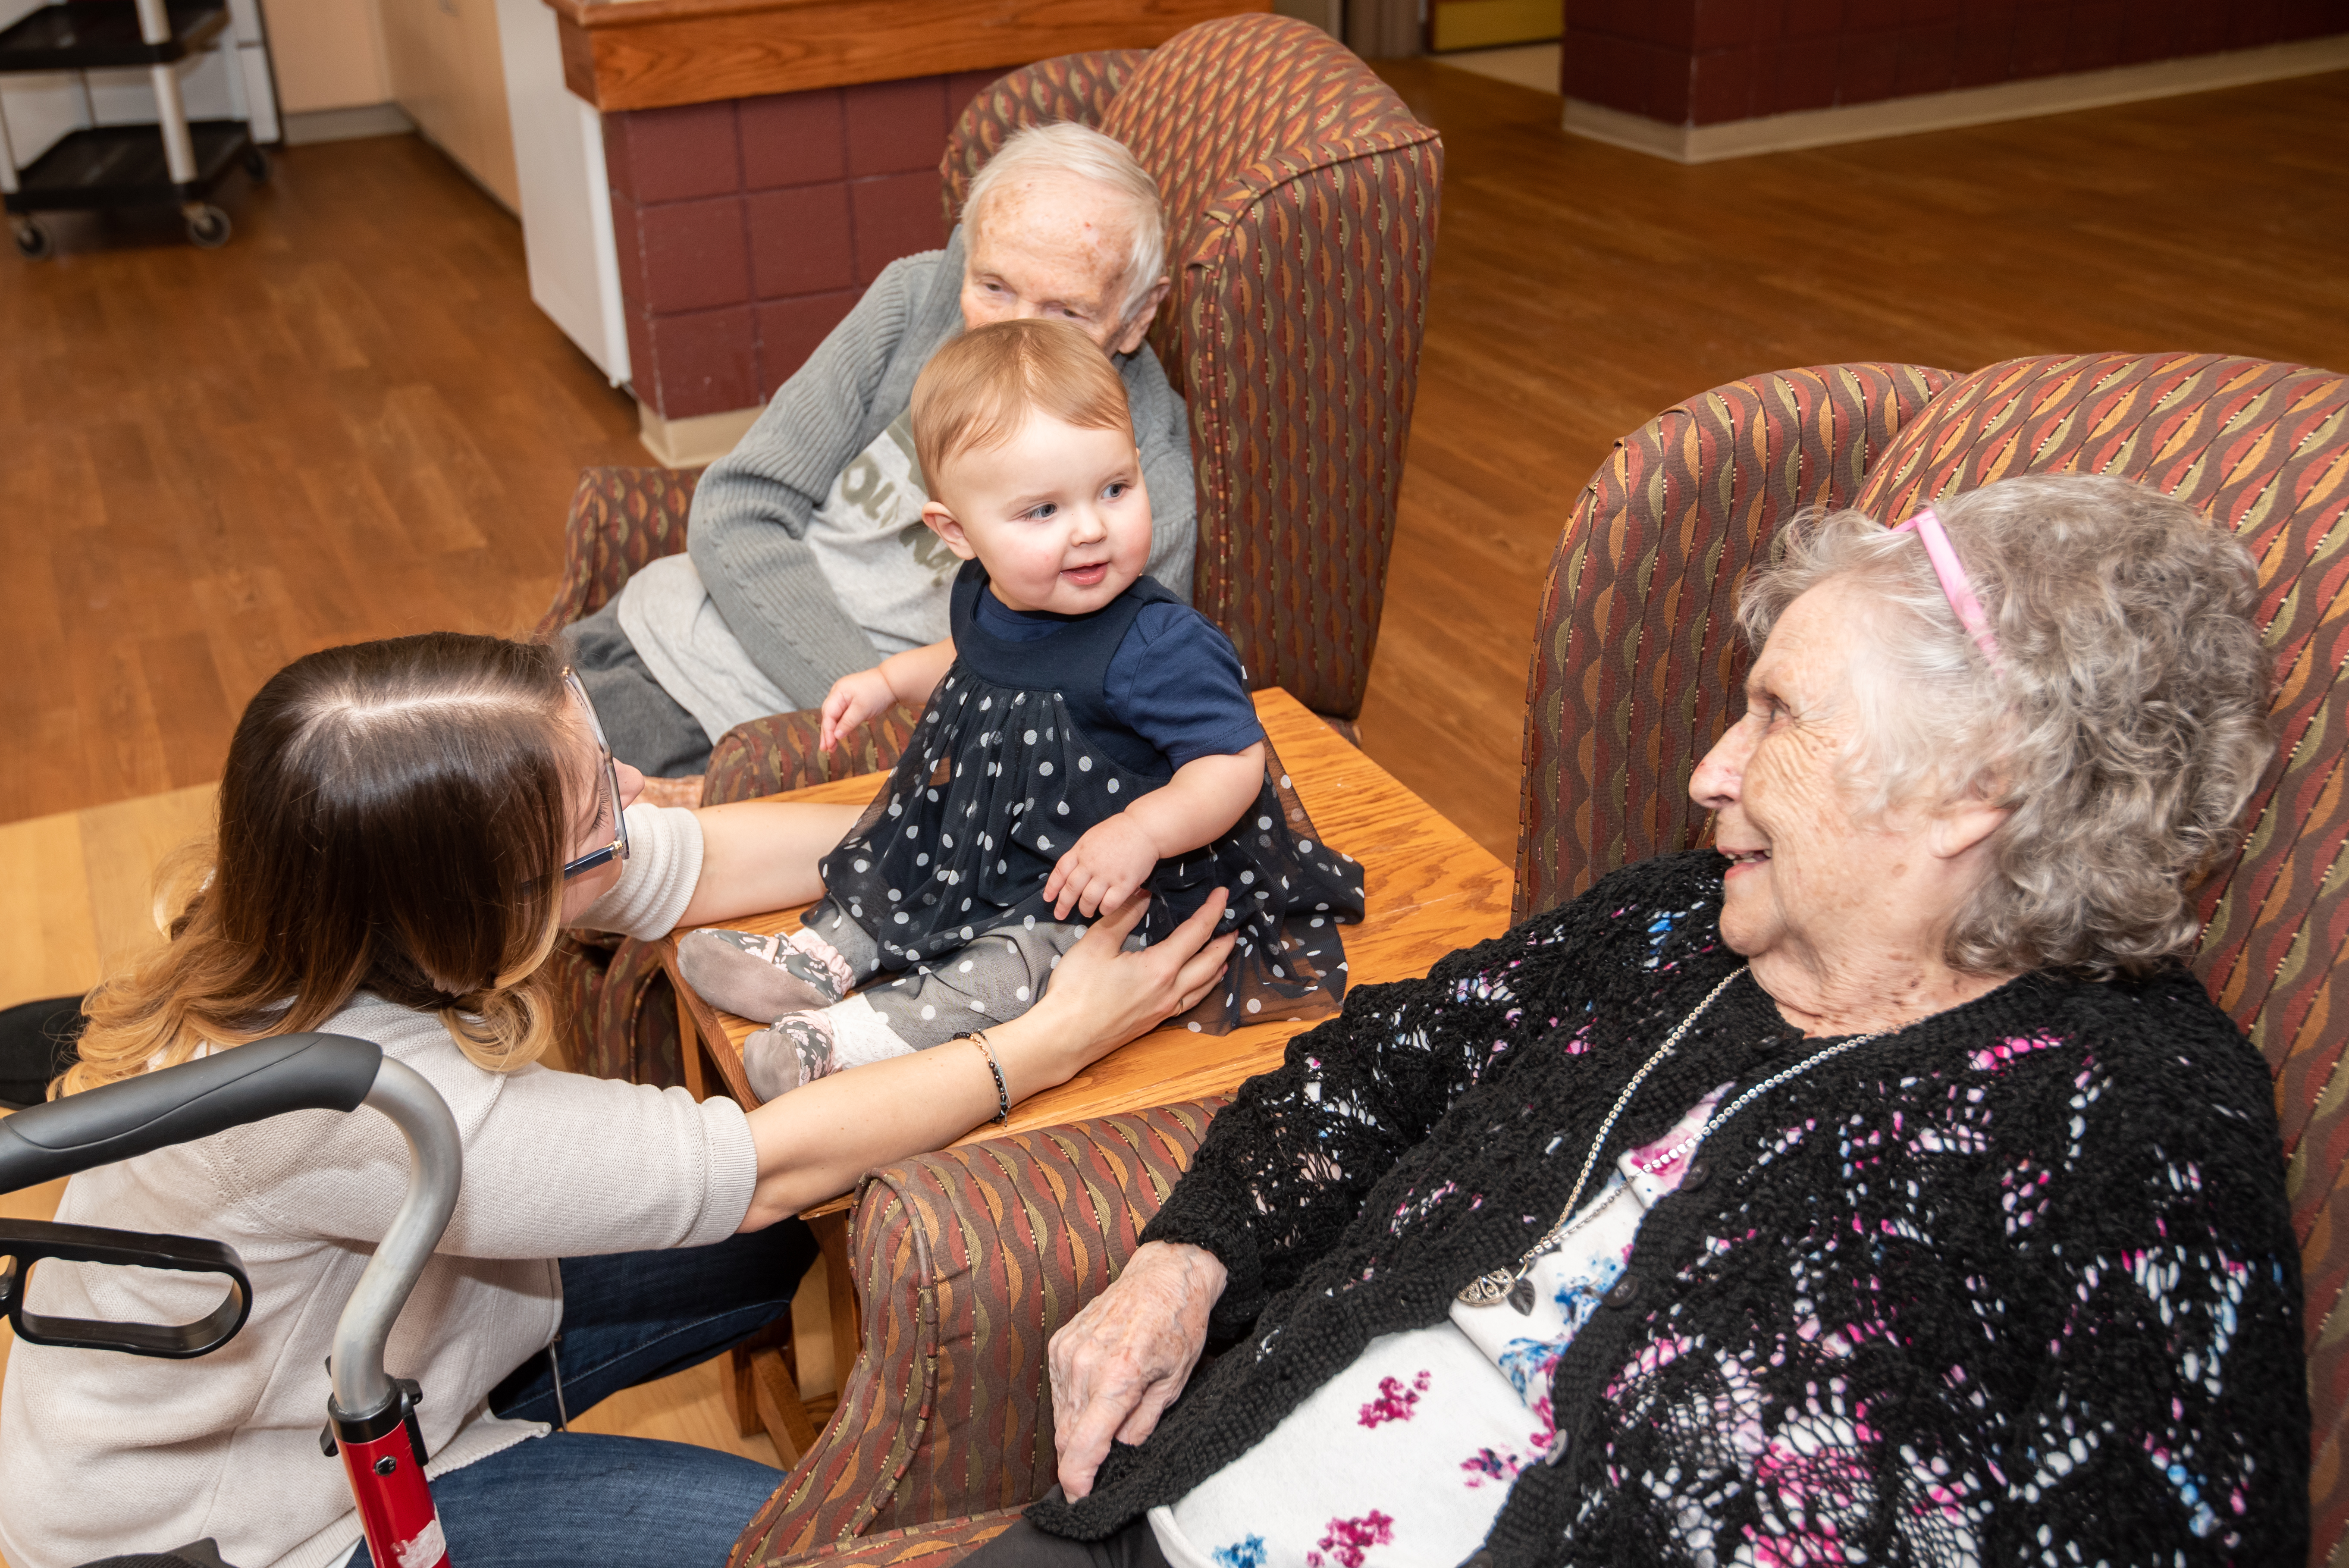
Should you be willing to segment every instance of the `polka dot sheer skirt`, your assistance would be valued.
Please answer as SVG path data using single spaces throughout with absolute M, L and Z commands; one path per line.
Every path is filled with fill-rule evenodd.
M 1081 732 L 1059 692 L 992 685 L 959 664 L 946 676 L 886 786 L 821 868 L 829 897 L 808 913 L 807 925 L 823 932 L 839 913 L 871 935 L 882 972 L 929 967 L 987 934 L 1053 923 L 1043 890 L 1056 860 L 1084 832 L 1167 779 L 1127 768 Z M 1232 829 L 1203 848 L 1159 863 L 1147 883 L 1153 901 L 1136 934 L 1143 945 L 1161 939 L 1222 887 L 1231 894 L 1222 929 L 1239 933 L 1225 983 L 1177 1022 L 1195 1030 L 1218 1034 L 1240 1024 L 1320 1016 L 1335 1009 L 1344 991 L 1347 966 L 1339 924 L 1361 918 L 1364 888 L 1361 865 L 1322 841 L 1270 747 L 1258 796 Z

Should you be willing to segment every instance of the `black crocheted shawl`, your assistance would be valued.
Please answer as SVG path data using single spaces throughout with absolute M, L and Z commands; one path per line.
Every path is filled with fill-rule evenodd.
M 2183 969 L 2105 984 L 2038 974 L 1826 1062 L 1762 1097 L 1709 1138 L 1681 1190 L 1646 1215 L 1626 1277 L 1560 1360 L 1552 1390 L 1562 1449 L 1519 1477 L 1485 1545 L 1496 1563 L 2276 1563 L 2305 1561 L 2309 1424 L 2300 1326 L 2301 1284 L 2269 1078 L 2260 1057 Z M 1722 860 L 1706 851 L 1646 861 L 1495 940 L 1447 957 L 1424 980 L 1355 989 L 1340 1017 L 1292 1041 L 1282 1068 L 1243 1087 L 1144 1237 L 1205 1245 L 1230 1269 L 1215 1329 L 1245 1336 L 1213 1363 L 1142 1447 L 1116 1446 L 1088 1499 L 1030 1511 L 1047 1531 L 1097 1540 L 1239 1458 L 1375 1336 L 1436 1323 L 1458 1286 L 1517 1256 L 1555 1221 L 1607 1106 L 1676 1022 L 1742 961 L 1718 940 Z M 1714 1085 L 1755 1083 L 1832 1042 L 1803 1040 L 1748 975 L 1738 978 L 1640 1090 L 1601 1158 L 1654 1139 Z

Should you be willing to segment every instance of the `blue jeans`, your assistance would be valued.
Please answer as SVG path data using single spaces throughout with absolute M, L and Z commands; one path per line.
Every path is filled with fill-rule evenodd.
M 777 1470 L 726 1452 L 656 1439 L 559 1431 L 522 1442 L 436 1480 L 431 1488 L 453 1562 L 466 1568 L 641 1568 L 647 1564 L 722 1564 L 741 1531 L 782 1479 Z M 781 1315 L 817 1249 L 805 1224 L 792 1220 L 708 1247 L 560 1260 L 564 1303 L 558 1346 L 563 1408 L 574 1418 L 614 1392 L 698 1365 Z M 489 1397 L 493 1413 L 520 1419 L 552 1421 L 557 1418 L 554 1367 L 540 1354 L 508 1377 Z M 371 1557 L 362 1542 L 351 1568 L 370 1568 Z

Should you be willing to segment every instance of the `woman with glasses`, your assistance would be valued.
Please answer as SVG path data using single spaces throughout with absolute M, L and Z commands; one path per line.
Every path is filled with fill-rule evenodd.
M 278 1034 L 320 1029 L 375 1041 L 434 1083 L 464 1136 L 464 1185 L 452 1220 L 389 1345 L 390 1370 L 422 1383 L 421 1423 L 452 1560 L 464 1563 L 717 1563 L 780 1478 L 774 1470 L 709 1449 L 558 1429 L 609 1393 L 705 1360 L 782 1314 L 814 1248 L 797 1211 L 848 1188 L 865 1168 L 942 1145 L 1200 998 L 1224 965 L 1210 905 L 1174 941 L 1121 954 L 1139 905 L 1072 950 L 1038 1007 L 969 1051 L 929 1051 L 832 1078 L 747 1113 L 731 1101 L 564 1073 L 537 1064 L 554 1037 L 540 970 L 563 926 L 582 924 L 641 936 L 816 897 L 813 865 L 858 810 L 748 803 L 695 811 L 633 804 L 642 778 L 611 758 L 587 699 L 553 649 L 446 633 L 332 649 L 295 662 L 263 687 L 239 722 L 220 792 L 217 840 L 165 871 L 170 944 L 93 993 L 67 1094 Z M 225 1561 L 250 1568 L 367 1563 L 338 1464 L 319 1455 L 326 1351 L 336 1313 L 402 1195 L 407 1149 L 380 1117 L 294 1113 L 76 1176 L 58 1208 L 60 1221 L 218 1238 L 234 1244 L 252 1274 L 253 1314 L 238 1339 L 202 1360 L 162 1361 L 17 1344 L 0 1400 L 0 1553 L 17 1568 L 48 1568 L 212 1537 Z M 33 1310 L 83 1317 L 184 1321 L 208 1309 L 213 1281 L 47 1262 L 31 1284 Z

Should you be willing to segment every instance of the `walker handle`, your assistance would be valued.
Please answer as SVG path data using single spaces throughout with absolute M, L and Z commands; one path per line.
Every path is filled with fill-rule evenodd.
M 294 1110 L 316 1109 L 349 1112 L 365 1101 L 378 1076 L 383 1052 L 376 1044 L 331 1034 L 302 1033 L 264 1038 L 162 1070 L 149 1072 L 0 1118 L 0 1194 Z
M 233 1338 L 247 1319 L 251 1302 L 251 1284 L 236 1252 L 226 1244 L 206 1239 L 132 1233 L 78 1225 L 0 1219 L 0 1310 L 24 1341 L 43 1346 L 96 1349 L 168 1358 L 203 1357 Z M 229 1290 L 204 1317 L 182 1324 L 156 1324 L 53 1316 L 27 1311 L 24 1297 L 33 1264 L 44 1259 L 150 1268 L 226 1276 Z

